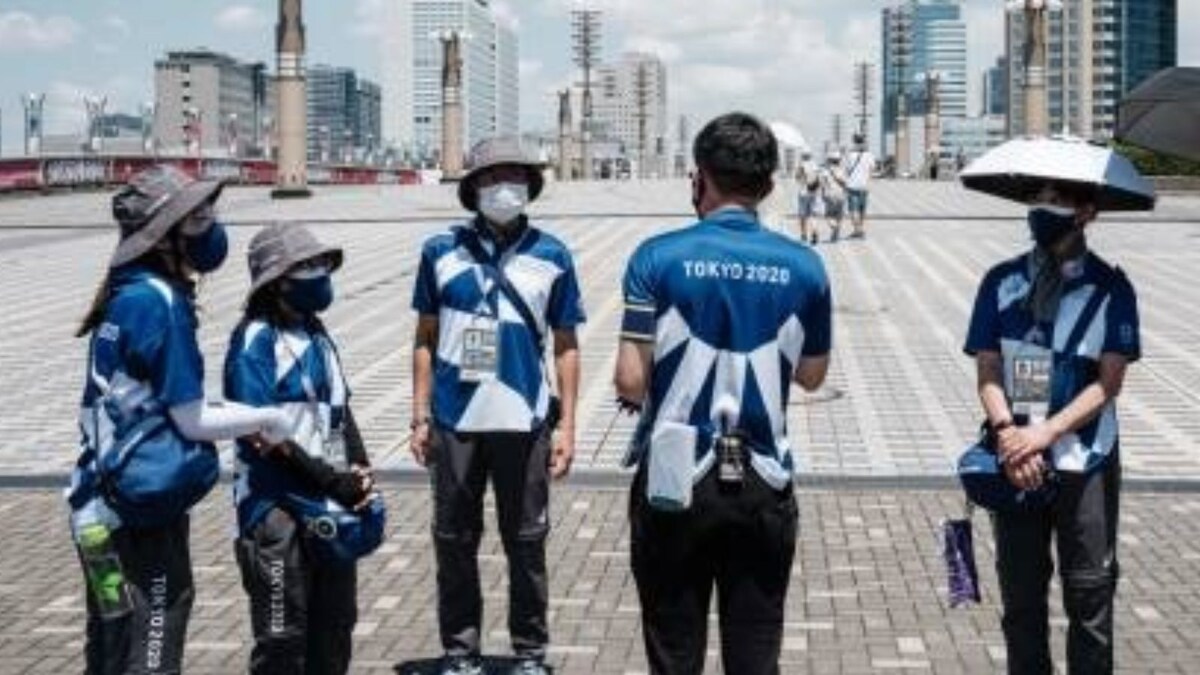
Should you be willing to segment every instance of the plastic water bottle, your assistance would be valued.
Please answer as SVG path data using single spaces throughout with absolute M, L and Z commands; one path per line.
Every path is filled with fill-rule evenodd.
M 112 530 L 103 513 L 103 505 L 93 500 L 75 514 L 75 537 L 80 550 L 88 586 L 95 600 L 100 616 L 106 618 L 121 616 L 132 610 L 132 603 L 119 557 L 111 538 Z

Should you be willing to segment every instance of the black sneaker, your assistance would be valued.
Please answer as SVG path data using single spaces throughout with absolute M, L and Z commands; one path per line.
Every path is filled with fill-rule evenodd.
M 440 672 L 441 675 L 483 675 L 483 669 L 482 662 L 478 656 L 447 656 L 444 661 L 443 668 Z

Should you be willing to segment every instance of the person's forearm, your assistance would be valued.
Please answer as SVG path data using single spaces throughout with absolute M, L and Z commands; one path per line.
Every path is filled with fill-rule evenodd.
M 199 400 L 174 406 L 169 409 L 170 418 L 184 437 L 194 441 L 211 442 L 231 439 L 261 433 L 274 421 L 274 415 L 279 414 L 274 409 L 256 408 L 233 402 L 209 402 L 205 400 Z
M 994 427 L 1010 424 L 1013 416 L 1003 386 L 1003 367 L 1000 355 L 996 354 L 980 354 L 977 358 L 978 395 L 990 425 Z
M 419 345 L 414 349 L 413 360 L 413 381 L 412 420 L 417 423 L 430 417 L 430 401 L 432 386 L 432 377 L 433 357 L 431 347 Z
M 562 408 L 561 413 L 560 428 L 570 431 L 574 430 L 575 426 L 580 367 L 580 356 L 577 348 L 569 348 L 556 355 L 555 364 L 558 388 Z
M 1102 383 L 1097 382 L 1088 386 L 1082 391 L 1064 408 L 1052 416 L 1046 422 L 1053 431 L 1056 440 L 1067 434 L 1074 432 L 1086 425 L 1098 415 L 1110 399 Z

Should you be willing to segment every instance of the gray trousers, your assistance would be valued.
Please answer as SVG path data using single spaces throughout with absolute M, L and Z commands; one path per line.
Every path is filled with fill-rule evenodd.
M 1116 448 L 1104 468 L 1085 475 L 1060 472 L 1062 483 L 1053 505 L 1033 514 L 996 514 L 993 520 L 997 549 L 997 568 L 1004 608 L 1002 624 L 1006 640 L 1009 672 L 1015 675 L 1049 675 L 1053 669 L 1049 648 L 1048 601 L 1049 582 L 1054 571 L 1050 548 L 1053 534 L 1063 591 L 1063 606 L 1068 619 L 1067 652 L 1068 672 L 1074 675 L 1100 675 L 1113 672 L 1113 603 L 1119 572 L 1116 552 L 1121 468 Z
M 546 613 L 548 596 L 545 545 L 549 529 L 548 507 L 550 434 L 546 433 L 459 433 L 433 428 L 429 466 L 434 498 L 433 537 L 436 552 L 439 626 L 443 648 L 448 656 L 479 655 L 483 604 L 477 558 L 483 530 L 483 499 L 489 475 L 493 485 L 501 538 L 508 562 L 510 607 L 508 623 L 514 651 L 520 657 L 543 658 L 548 638 Z
M 276 507 L 246 536 L 237 539 L 235 547 L 244 587 L 249 596 L 254 641 L 248 672 L 257 675 L 342 675 L 348 671 L 352 653 L 352 634 L 357 618 L 356 589 L 356 567 L 333 565 L 314 558 L 308 550 L 307 535 L 292 516 Z
M 122 527 L 113 532 L 112 541 L 122 567 L 132 602 L 132 611 L 116 617 L 101 618 L 92 592 L 87 590 L 86 667 L 87 675 L 174 674 L 181 672 L 188 621 L 194 598 L 194 593 L 189 546 L 189 519 L 186 515 L 170 525 L 151 528 Z

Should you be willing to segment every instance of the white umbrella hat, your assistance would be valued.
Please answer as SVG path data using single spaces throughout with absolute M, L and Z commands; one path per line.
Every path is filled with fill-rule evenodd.
M 965 187 L 1003 198 L 1024 203 L 1031 203 L 1046 185 L 1059 185 L 1094 190 L 1099 211 L 1138 211 L 1153 210 L 1156 198 L 1154 188 L 1124 156 L 1109 148 L 1092 144 L 1081 139 L 1060 137 L 1048 138 L 1015 138 L 991 150 L 970 164 L 959 176 Z

